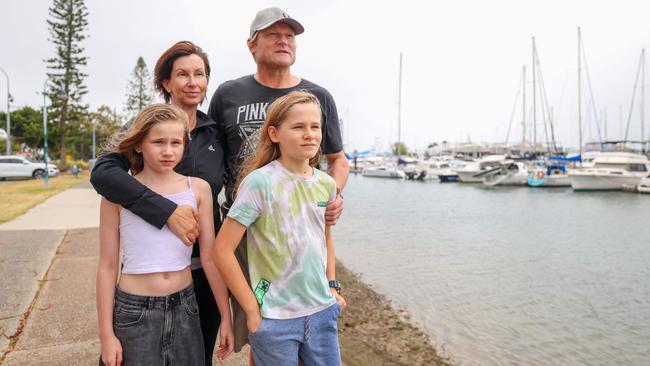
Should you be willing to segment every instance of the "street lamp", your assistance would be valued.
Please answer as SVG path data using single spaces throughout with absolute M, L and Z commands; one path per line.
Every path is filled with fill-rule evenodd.
M 1 67 L 0 70 L 5 76 L 7 80 L 7 104 L 6 127 L 7 140 L 6 151 L 6 155 L 11 155 L 11 143 L 10 135 L 11 137 L 10 130 L 11 125 L 10 118 L 10 103 L 12 99 L 10 92 L 10 82 L 9 77 L 5 70 L 4 71 Z
M 95 118 L 93 118 L 93 122 L 92 139 L 92 157 L 93 161 L 91 169 L 93 168 L 96 161 L 96 122 Z
M 47 96 L 46 92 L 47 86 L 49 80 L 45 80 L 43 87 L 43 100 L 44 98 L 43 107 L 43 116 L 44 138 L 44 151 L 45 173 L 44 180 L 45 184 L 45 188 L 48 188 L 49 180 L 49 167 L 48 144 L 47 121 Z M 57 99 L 63 99 L 67 98 L 67 94 L 61 89 L 57 95 Z

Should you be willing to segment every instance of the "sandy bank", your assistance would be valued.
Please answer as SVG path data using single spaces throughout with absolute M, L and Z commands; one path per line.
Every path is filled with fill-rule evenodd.
M 343 295 L 348 304 L 347 310 L 343 311 L 339 320 L 339 331 L 342 356 L 345 366 L 366 366 L 385 365 L 389 366 L 406 365 L 453 365 L 450 361 L 438 355 L 427 335 L 408 322 L 408 318 L 392 307 L 387 299 L 373 290 L 367 285 L 359 280 L 358 276 L 337 261 L 336 273 L 343 286 Z

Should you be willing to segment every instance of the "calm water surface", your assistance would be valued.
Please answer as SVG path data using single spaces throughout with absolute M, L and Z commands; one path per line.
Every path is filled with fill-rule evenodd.
M 436 345 L 462 365 L 650 365 L 650 196 L 619 192 L 575 193 L 570 189 L 485 188 L 481 185 L 402 181 L 351 176 L 345 191 L 345 213 L 335 232 L 337 255 L 348 267 L 362 274 L 363 279 L 391 299 L 395 305 L 408 309 L 414 320 L 428 332 Z

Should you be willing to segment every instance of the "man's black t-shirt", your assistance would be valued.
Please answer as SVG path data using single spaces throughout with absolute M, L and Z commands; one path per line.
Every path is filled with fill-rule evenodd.
M 324 154 L 330 154 L 342 151 L 342 145 L 341 134 L 336 106 L 331 94 L 325 89 L 310 81 L 303 79 L 295 87 L 279 89 L 270 88 L 263 85 L 254 79 L 253 75 L 248 75 L 234 80 L 228 81 L 220 85 L 214 94 L 211 101 L 208 114 L 216 123 L 218 129 L 222 131 L 226 140 L 224 150 L 226 161 L 226 177 L 225 181 L 227 202 L 232 202 L 232 195 L 239 168 L 255 150 L 260 137 L 258 132 L 264 122 L 267 107 L 277 98 L 296 90 L 304 90 L 310 92 L 316 96 L 321 104 L 322 116 L 322 132 L 323 136 L 321 147 Z

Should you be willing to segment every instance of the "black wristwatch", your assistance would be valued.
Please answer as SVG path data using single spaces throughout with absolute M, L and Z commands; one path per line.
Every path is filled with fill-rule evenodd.
M 339 281 L 337 280 L 330 280 L 329 283 L 329 287 L 335 289 L 340 295 L 341 291 L 341 286 Z

